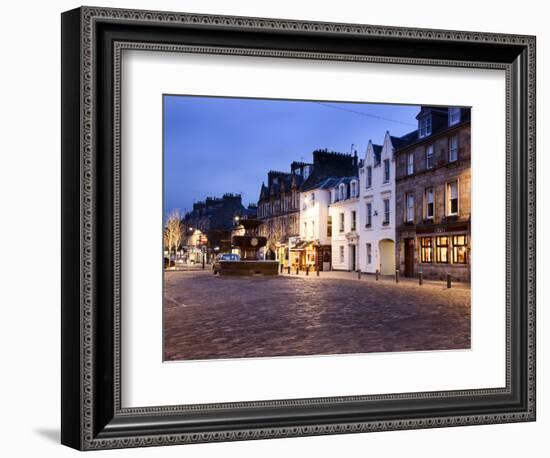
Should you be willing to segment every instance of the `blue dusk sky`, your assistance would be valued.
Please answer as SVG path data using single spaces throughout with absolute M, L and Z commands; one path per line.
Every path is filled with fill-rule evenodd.
M 228 193 L 241 193 L 244 206 L 257 202 L 262 182 L 266 182 L 268 170 L 289 171 L 291 161 L 312 162 L 312 153 L 316 148 L 350 153 L 352 143 L 362 159 L 370 138 L 375 143 L 382 143 L 386 130 L 397 137 L 416 129 L 416 116 L 420 106 L 403 105 L 275 100 L 164 95 L 164 208 L 165 214 L 176 208 L 183 212 L 191 210 L 195 201 Z

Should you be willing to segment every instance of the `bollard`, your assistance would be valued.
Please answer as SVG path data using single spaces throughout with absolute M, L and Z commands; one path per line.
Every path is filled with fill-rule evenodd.
M 447 274 L 447 288 L 451 288 L 451 275 L 449 274 Z
M 296 270 L 296 275 L 299 275 L 299 268 L 297 265 Z
M 287 268 L 287 272 L 290 276 L 291 270 L 291 268 L 290 264 Z
M 395 279 L 396 283 L 399 283 L 399 271 L 400 270 L 396 269 L 395 274 Z
M 361 279 L 361 270 L 360 269 L 357 271 L 358 275 L 358 279 Z
M 316 275 L 319 276 L 320 274 L 319 266 L 317 264 Z
M 282 263 L 280 266 L 280 273 L 283 273 L 284 266 Z
M 423 274 L 421 270 L 419 273 L 419 285 L 423 285 Z
M 379 281 L 379 275 L 380 273 L 378 269 L 377 269 L 375 273 L 375 277 L 376 281 Z
M 309 274 L 309 267 L 311 266 L 307 265 L 306 268 L 306 276 L 310 275 Z

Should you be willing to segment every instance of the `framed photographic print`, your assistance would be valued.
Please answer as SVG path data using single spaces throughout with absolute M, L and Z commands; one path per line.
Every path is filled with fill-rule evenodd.
M 62 444 L 83 450 L 528 421 L 535 420 L 535 37 L 527 36 L 83 7 L 62 14 Z

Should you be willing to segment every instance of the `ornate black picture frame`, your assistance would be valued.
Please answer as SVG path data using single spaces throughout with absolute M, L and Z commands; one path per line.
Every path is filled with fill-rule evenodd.
M 62 14 L 62 444 L 83 450 L 376 431 L 528 421 L 535 419 L 535 37 L 528 36 L 284 20 L 82 7 Z M 506 71 L 506 154 L 507 160 L 506 277 L 506 388 L 288 400 L 130 408 L 121 407 L 120 296 L 120 56 L 123 49 L 257 56 L 499 69 Z

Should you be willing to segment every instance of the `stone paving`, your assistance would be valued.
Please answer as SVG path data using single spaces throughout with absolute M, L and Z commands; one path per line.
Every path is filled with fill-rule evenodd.
M 282 275 L 275 277 L 220 277 L 206 271 L 165 271 L 165 306 L 164 315 L 165 361 L 201 359 L 288 356 L 431 350 L 470 349 L 470 289 L 468 285 L 455 285 L 449 290 L 444 282 L 428 282 L 420 287 L 415 281 L 403 280 L 398 285 L 388 277 L 376 282 L 373 276 L 364 276 L 359 280 L 355 274 L 339 273 L 324 276 Z

